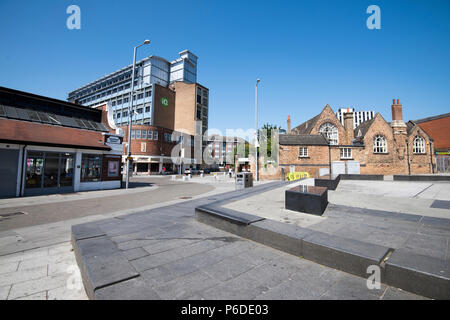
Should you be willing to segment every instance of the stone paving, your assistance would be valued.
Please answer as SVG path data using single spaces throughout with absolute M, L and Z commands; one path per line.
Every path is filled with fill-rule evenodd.
M 233 192 L 223 196 L 196 200 L 120 217 L 120 221 L 112 219 L 85 224 L 91 228 L 99 228 L 104 235 L 98 237 L 100 241 L 111 240 L 139 276 L 117 283 L 99 288 L 95 291 L 95 299 L 424 299 L 419 296 L 381 284 L 380 289 L 367 289 L 366 279 L 351 275 L 262 245 L 194 221 L 194 208 L 200 205 L 234 196 L 239 193 Z M 91 238 L 77 242 L 82 250 L 90 250 L 96 238 Z
M 79 193 L 8 199 L 0 199 L 0 209 L 19 211 L 26 207 L 35 209 L 29 215 L 39 215 L 53 209 L 49 204 L 65 206 L 69 216 L 78 216 L 80 200 L 88 200 L 96 207 L 94 212 L 99 213 L 72 219 L 50 223 L 40 224 L 41 219 L 30 217 L 37 225 L 0 231 L 0 300 L 9 299 L 36 299 L 40 300 L 53 299 L 88 299 L 82 285 L 78 266 L 75 259 L 70 241 L 70 231 L 72 225 L 124 215 L 154 208 L 169 204 L 175 204 L 187 201 L 179 197 L 185 195 L 194 198 L 226 192 L 234 189 L 233 179 L 206 177 L 204 179 L 194 178 L 190 182 L 170 181 L 168 177 L 151 177 L 152 181 L 156 181 L 160 186 L 148 186 L 127 190 L 114 190 L 85 192 Z M 134 203 L 129 209 L 123 210 L 119 207 L 112 211 L 102 205 L 113 195 L 118 201 L 130 194 L 134 197 L 147 194 L 153 197 L 145 202 Z M 147 184 L 148 176 L 135 179 L 143 185 Z M 168 193 L 167 189 L 172 190 L 171 197 L 161 196 L 161 193 Z M 205 189 L 202 185 L 204 181 L 213 186 Z M 9 225 L 20 225 L 22 224 L 11 220 Z M 6 228 L 4 221 L 0 221 L 0 225 Z M 89 207 L 84 207 L 84 211 L 90 211 Z M 156 196 L 160 202 L 154 200 Z

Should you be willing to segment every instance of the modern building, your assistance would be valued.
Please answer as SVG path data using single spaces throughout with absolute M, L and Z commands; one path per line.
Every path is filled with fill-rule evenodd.
M 134 173 L 151 174 L 166 172 L 183 172 L 185 166 L 198 166 L 200 162 L 196 159 L 187 142 L 193 142 L 193 136 L 203 134 L 208 129 L 209 89 L 197 83 L 197 57 L 187 49 L 179 53 L 179 58 L 170 62 L 161 57 L 151 56 L 136 62 L 134 87 L 133 110 L 131 117 L 132 126 L 131 139 L 131 156 L 133 160 L 133 169 Z M 104 107 L 111 115 L 115 127 L 122 130 L 125 134 L 125 141 L 128 141 L 128 125 L 130 117 L 129 110 L 130 105 L 132 64 L 68 93 L 68 100 L 72 102 L 95 108 Z M 172 149 L 179 141 L 181 133 L 190 136 L 177 155 L 177 161 L 182 161 L 182 165 L 173 165 Z M 127 146 L 123 154 L 124 160 L 127 155 Z
M 214 163 L 211 167 L 224 167 L 224 169 L 228 169 L 233 166 L 235 161 L 234 156 L 234 151 L 236 147 L 240 144 L 244 146 L 247 143 L 245 139 L 238 137 L 224 136 L 216 135 L 212 135 L 208 137 L 207 143 L 208 153 L 211 156 Z
M 0 197 L 23 196 L 117 188 L 121 188 L 121 171 L 122 137 L 109 130 L 102 121 L 102 111 L 59 100 L 7 88 L 0 87 Z
M 344 125 L 344 115 L 347 113 L 353 113 L 353 128 L 355 128 L 364 122 L 370 120 L 375 116 L 375 112 L 373 111 L 357 111 L 356 112 L 354 108 L 340 108 L 336 113 L 337 116 L 342 125 Z
M 284 172 L 295 171 L 307 172 L 313 177 L 319 176 L 321 169 L 327 169 L 333 173 L 344 173 L 349 162 L 358 167 L 361 174 L 381 174 L 385 175 L 400 174 L 425 174 L 434 172 L 435 160 L 433 152 L 433 140 L 424 129 L 410 121 L 406 124 L 402 118 L 402 106 L 398 99 L 392 103 L 392 121 L 388 122 L 378 113 L 370 120 L 361 123 L 358 127 L 354 128 L 353 123 L 353 112 L 344 113 L 344 126 L 340 121 L 329 105 L 325 106 L 321 113 L 291 130 L 291 134 L 279 136 L 278 170 L 265 174 L 263 169 L 259 174 L 262 179 L 280 179 L 282 167 Z M 344 172 L 333 170 L 333 166 L 337 168 L 344 168 Z M 258 167 L 263 168 L 264 163 Z

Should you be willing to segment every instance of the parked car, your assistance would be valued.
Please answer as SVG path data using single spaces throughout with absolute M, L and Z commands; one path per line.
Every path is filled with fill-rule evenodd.
M 185 174 L 200 174 L 200 170 L 193 168 L 186 168 L 185 170 Z

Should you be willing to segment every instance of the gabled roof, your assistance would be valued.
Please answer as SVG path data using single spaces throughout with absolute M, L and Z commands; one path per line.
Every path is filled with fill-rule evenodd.
M 328 140 L 321 134 L 316 135 L 302 134 L 290 134 L 286 135 L 279 135 L 279 144 L 282 145 L 303 145 L 307 146 L 312 145 L 322 145 L 327 146 L 328 144 Z
M 367 121 L 360 123 L 360 125 L 354 129 L 354 137 L 357 139 L 363 139 L 365 135 L 369 129 L 376 117 L 375 115 L 375 117 Z
M 319 114 L 305 122 L 294 128 L 291 131 L 295 130 L 298 134 L 310 134 L 313 127 L 314 127 L 318 120 L 321 114 L 321 113 Z
M 445 113 L 447 114 L 443 114 L 429 117 L 412 121 L 416 124 L 419 124 L 424 122 L 433 121 L 431 120 L 436 120 L 448 117 L 450 117 L 450 113 Z

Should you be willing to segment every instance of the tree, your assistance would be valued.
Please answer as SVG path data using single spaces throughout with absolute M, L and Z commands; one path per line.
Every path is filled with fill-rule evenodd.
M 258 131 L 258 136 L 259 146 L 262 152 L 267 154 L 268 158 L 272 158 L 272 130 L 277 130 L 281 129 L 281 126 L 274 125 L 267 123 L 263 125 L 263 127 L 259 130 Z

